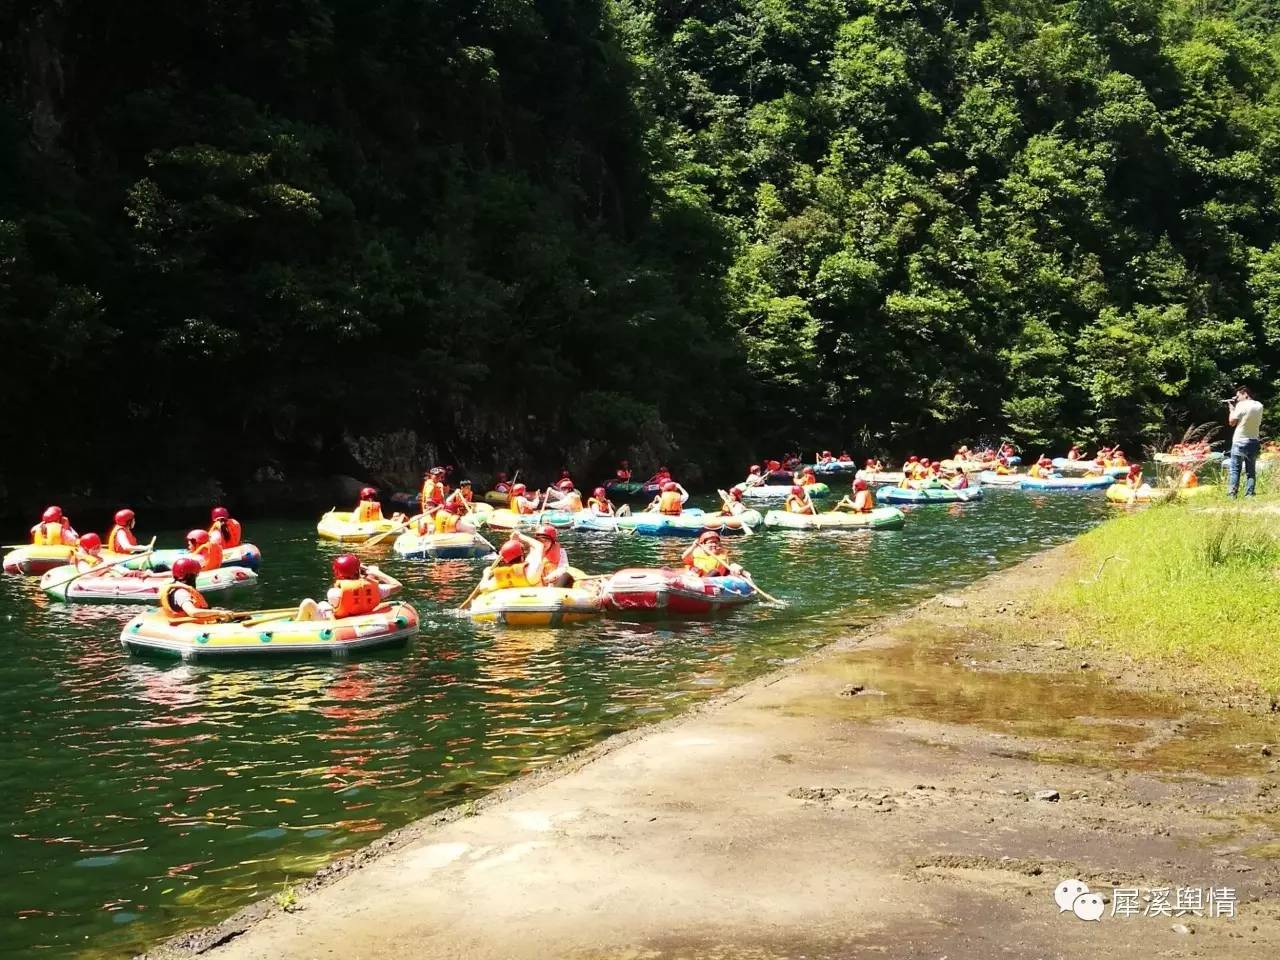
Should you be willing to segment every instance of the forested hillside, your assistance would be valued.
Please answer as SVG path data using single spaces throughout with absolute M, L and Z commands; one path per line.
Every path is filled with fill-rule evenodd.
M 934 451 L 957 439 L 1009 436 L 1031 446 L 1104 436 L 1146 442 L 1217 414 L 1229 379 L 1256 379 L 1266 399 L 1280 356 L 1280 105 L 1274 6 L 1259 0 L 1228 8 L 1177 1 L 671 0 L 198 0 L 177 4 L 36 0 L 0 15 L 0 386 L 6 443 L 0 481 L 12 497 L 49 490 L 151 489 L 168 478 L 212 475 L 231 488 L 250 476 L 322 470 L 393 474 L 435 455 L 479 470 L 516 462 L 597 470 L 615 456 L 722 467 L 781 446 Z

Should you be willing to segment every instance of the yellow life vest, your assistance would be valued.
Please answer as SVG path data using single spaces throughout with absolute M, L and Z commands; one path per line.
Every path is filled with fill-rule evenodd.
M 523 561 L 516 565 L 494 567 L 490 572 L 492 579 L 492 590 L 533 586 L 525 575 L 525 565 Z
M 360 501 L 356 511 L 355 520 L 358 523 L 362 523 L 375 522 L 384 519 L 380 502 L 374 501 Z

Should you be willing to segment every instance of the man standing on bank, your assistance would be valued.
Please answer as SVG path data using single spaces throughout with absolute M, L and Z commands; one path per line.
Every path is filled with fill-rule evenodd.
M 1242 465 L 1246 477 L 1245 496 L 1254 496 L 1256 483 L 1256 461 L 1260 447 L 1260 431 L 1263 409 L 1262 404 L 1251 397 L 1249 389 L 1243 385 L 1238 387 L 1234 399 L 1226 401 L 1228 405 L 1228 423 L 1235 428 L 1230 456 L 1228 479 L 1228 496 L 1234 499 L 1237 495 Z

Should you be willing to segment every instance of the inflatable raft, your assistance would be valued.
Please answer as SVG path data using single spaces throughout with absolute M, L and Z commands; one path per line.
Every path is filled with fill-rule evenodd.
M 467 612 L 473 621 L 497 623 L 514 627 L 552 627 L 593 618 L 602 614 L 600 595 L 597 589 L 544 587 L 526 587 L 501 589 L 481 594 L 475 598 Z
M 165 571 L 170 569 L 174 561 L 181 557 L 190 555 L 185 549 L 169 549 L 155 550 L 148 554 L 140 554 L 134 559 L 127 561 L 121 565 L 128 570 L 141 571 Z M 244 567 L 255 571 L 260 568 L 261 554 L 255 544 L 243 543 L 235 547 L 224 548 L 221 567 Z M 103 550 L 103 558 L 109 562 L 122 559 L 123 555 Z
M 765 515 L 764 522 L 765 527 L 800 530 L 823 529 L 899 529 L 905 524 L 905 515 L 894 506 L 878 507 L 867 513 L 856 513 L 841 511 L 805 515 L 772 509 Z
M 862 480 L 871 485 L 886 485 L 897 486 L 903 483 L 905 476 L 902 471 L 869 471 L 864 469 L 856 472 L 855 477 Z
M 999 474 L 992 471 L 984 471 L 979 473 L 977 478 L 982 485 L 987 486 L 1014 487 L 1020 487 L 1024 479 L 1026 479 L 1025 475 L 1013 474 Z
M 176 656 L 186 660 L 220 656 L 342 654 L 403 643 L 420 630 L 417 612 L 408 603 L 388 603 L 380 606 L 372 613 L 338 620 L 295 621 L 291 619 L 221 623 L 171 622 L 159 611 L 145 613 L 131 620 L 121 633 L 121 644 L 131 652 Z
M 77 571 L 73 566 L 68 565 L 46 572 L 40 582 L 41 589 L 54 598 L 62 601 L 158 604 L 161 589 L 173 580 L 169 575 L 161 573 L 137 573 L 123 574 L 108 570 L 101 574 L 87 573 L 73 580 Z M 234 588 L 255 586 L 258 580 L 256 572 L 244 567 L 222 568 L 200 573 L 196 579 L 196 587 L 202 593 L 215 593 Z
M 1167 487 L 1153 487 L 1149 484 L 1144 484 L 1135 490 L 1126 484 L 1116 483 L 1107 489 L 1106 496 L 1109 502 L 1120 505 L 1127 505 L 1168 501 L 1172 500 L 1192 498 L 1217 489 L 1216 485 L 1209 484 L 1183 488 Z
M 487 526 L 502 530 L 510 530 L 515 529 L 526 530 L 537 526 L 550 525 L 557 528 L 567 528 L 573 525 L 575 515 L 564 511 L 552 510 L 530 514 L 517 514 L 507 509 L 496 509 L 488 513 L 478 515 L 472 519 L 481 522 Z
M 493 545 L 477 534 L 468 532 L 419 534 L 413 531 L 405 531 L 395 539 L 392 551 L 399 557 L 412 560 L 444 560 L 485 558 L 493 553 Z
M 743 499 L 784 499 L 791 494 L 791 485 L 782 485 L 766 484 L 752 487 L 742 487 Z M 830 492 L 828 485 L 824 483 L 810 484 L 807 488 L 810 498 L 817 499 L 829 496 Z
M 323 539 L 342 542 L 360 542 L 382 533 L 386 533 L 396 527 L 397 523 L 389 519 L 384 519 L 366 522 L 356 522 L 352 512 L 331 511 L 324 514 L 317 525 L 317 533 Z
M 609 480 L 602 485 L 609 497 L 630 498 L 642 497 L 645 493 L 645 484 L 637 481 L 627 481 Z
M 877 500 L 882 503 L 895 504 L 917 504 L 940 503 L 969 502 L 981 499 L 983 495 L 980 485 L 962 489 L 954 489 L 943 487 L 931 487 L 920 489 L 909 489 L 901 487 L 885 487 L 877 490 Z
M 810 467 L 817 476 L 840 477 L 853 475 L 859 471 L 856 463 L 852 461 L 840 461 L 836 460 L 823 464 L 814 464 Z
M 1025 477 L 1022 484 L 1022 490 L 1043 491 L 1098 490 L 1107 488 L 1115 482 L 1114 478 L 1110 476 L 1100 477 L 1061 477 L 1039 478 Z
M 1154 460 L 1160 463 L 1173 464 L 1185 467 L 1192 467 L 1208 463 L 1219 462 L 1224 459 L 1224 452 L 1216 451 L 1202 456 L 1177 454 L 1161 452 L 1154 455 Z
M 1061 457 L 1052 459 L 1052 464 L 1060 473 L 1082 475 L 1099 469 L 1093 461 L 1079 460 L 1074 461 Z M 1113 466 L 1101 468 L 1102 475 L 1116 478 L 1126 476 L 1129 470 L 1128 466 Z
M 700 511 L 686 512 L 676 517 L 654 513 L 639 513 L 612 519 L 613 526 L 608 529 L 629 530 L 644 536 L 675 536 L 694 537 L 706 531 L 714 531 L 724 535 L 743 535 L 764 521 L 759 511 L 751 510 L 732 516 L 726 516 L 720 513 L 707 514 Z M 598 521 L 609 518 L 593 518 Z
M 16 548 L 3 556 L 3 569 L 5 573 L 33 576 L 40 575 L 61 566 L 68 564 L 75 550 L 73 546 L 60 545 L 42 546 L 30 545 Z
M 706 616 L 749 602 L 755 595 L 754 587 L 745 578 L 728 576 L 703 578 L 684 570 L 636 568 L 619 571 L 605 581 L 601 591 L 601 600 L 606 611 L 618 614 L 659 614 L 671 616 Z

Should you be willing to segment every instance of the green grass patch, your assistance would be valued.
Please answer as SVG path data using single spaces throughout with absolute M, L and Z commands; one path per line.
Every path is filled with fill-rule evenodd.
M 1069 623 L 1068 637 L 1075 642 L 1101 641 L 1103 646 L 1167 664 L 1172 670 L 1191 665 L 1216 680 L 1233 685 L 1260 685 L 1269 692 L 1280 690 L 1280 643 L 1275 626 L 1280 622 L 1280 501 L 1257 497 L 1246 505 L 1234 505 L 1218 494 L 1186 503 L 1173 503 L 1118 516 L 1080 538 L 1075 547 L 1081 564 L 1045 597 L 1046 612 Z

